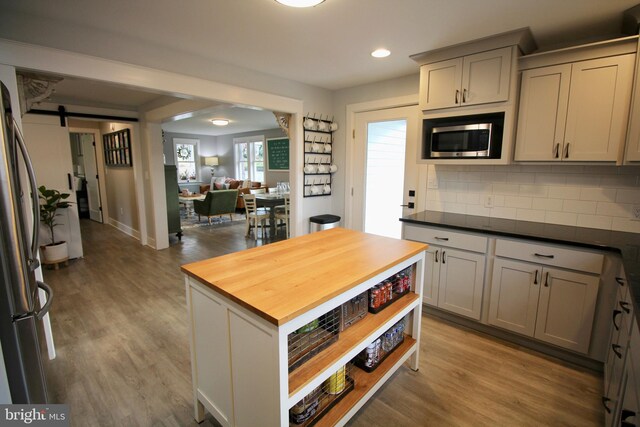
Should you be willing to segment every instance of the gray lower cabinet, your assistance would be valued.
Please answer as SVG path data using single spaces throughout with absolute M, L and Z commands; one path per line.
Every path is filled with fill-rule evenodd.
M 607 359 L 605 365 L 603 405 L 605 410 L 605 426 L 640 426 L 640 334 L 633 310 L 633 306 L 624 274 L 620 273 L 616 280 L 618 287 L 615 304 L 611 314 L 611 331 Z
M 404 238 L 430 244 L 426 256 L 423 290 L 423 302 L 447 311 L 476 320 L 480 320 L 484 287 L 484 279 L 486 264 L 487 237 L 466 233 L 461 233 L 443 229 L 409 225 L 403 225 Z
M 600 277 L 541 265 L 503 259 L 496 259 L 494 265 L 488 319 L 489 324 L 544 341 L 571 350 L 586 354 L 589 348 Z

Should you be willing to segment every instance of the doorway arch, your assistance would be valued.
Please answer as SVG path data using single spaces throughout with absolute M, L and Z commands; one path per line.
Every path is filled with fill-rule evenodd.
M 180 74 L 138 66 L 66 51 L 4 40 L 0 40 L 0 63 L 16 68 L 38 71 L 122 85 L 136 89 L 149 90 L 168 95 L 194 99 L 200 99 L 261 108 L 292 114 L 289 127 L 290 153 L 291 210 L 293 214 L 291 225 L 292 235 L 302 234 L 302 202 L 299 189 L 302 184 L 302 149 L 302 133 L 299 128 L 303 111 L 303 101 L 296 99 Z M 152 198 L 154 211 L 166 211 L 162 155 L 153 156 L 150 140 L 158 135 L 152 128 L 150 131 L 141 131 L 143 149 L 148 155 L 149 167 L 145 174 L 149 176 L 147 188 L 140 182 L 135 190 L 143 193 L 150 190 Z M 166 216 L 151 215 L 155 224 L 148 224 L 146 211 L 152 207 L 146 206 L 139 211 L 141 230 L 154 230 L 153 237 L 157 250 L 168 246 L 168 237 Z

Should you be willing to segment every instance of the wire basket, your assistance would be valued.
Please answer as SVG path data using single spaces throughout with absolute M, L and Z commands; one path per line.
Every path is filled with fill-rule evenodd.
M 366 316 L 367 312 L 368 296 L 368 291 L 366 291 L 344 303 L 341 307 L 342 315 L 341 320 L 340 331 L 343 331 Z
M 399 346 L 404 340 L 405 319 L 403 318 L 374 341 L 355 358 L 355 365 L 360 368 L 368 372 L 372 372 Z
M 289 410 L 290 426 L 312 426 L 317 422 L 336 404 L 354 388 L 355 383 L 351 374 L 354 365 L 349 363 L 339 369 L 333 374 L 321 385 L 315 389 Z
M 414 273 L 412 265 L 376 285 L 369 290 L 369 299 L 368 310 L 372 313 L 377 313 L 396 301 L 402 296 L 410 292 L 413 286 Z
M 288 334 L 288 364 L 289 372 L 294 370 L 312 357 L 337 340 L 339 334 L 341 319 L 341 307 L 335 308 L 292 333 Z

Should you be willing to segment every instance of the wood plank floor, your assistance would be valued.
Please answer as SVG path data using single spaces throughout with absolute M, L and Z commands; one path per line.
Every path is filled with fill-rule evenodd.
M 45 270 L 45 280 L 54 288 L 55 296 L 51 317 L 58 358 L 46 363 L 50 392 L 54 402 L 67 403 L 71 406 L 71 426 L 194 426 L 189 353 L 183 280 L 179 268 L 181 264 L 253 247 L 255 241 L 244 237 L 244 223 L 236 222 L 186 230 L 181 243 L 174 239 L 169 249 L 158 251 L 140 246 L 138 242 L 108 226 L 82 220 L 82 228 L 85 257 L 58 271 Z M 349 426 L 530 425 L 602 425 L 604 420 L 599 402 L 602 386 L 601 375 L 568 366 L 537 354 L 426 316 L 423 323 L 420 371 L 401 369 L 351 421 Z M 202 426 L 219 426 L 209 414 Z

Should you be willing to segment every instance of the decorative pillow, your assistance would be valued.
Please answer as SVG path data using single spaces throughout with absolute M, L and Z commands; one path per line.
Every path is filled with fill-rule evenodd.
M 238 189 L 241 183 L 241 181 L 235 180 L 231 180 L 229 183 L 229 189 Z
M 240 188 L 251 188 L 251 181 L 249 180 L 244 180 Z
M 220 183 L 216 182 L 215 184 L 214 182 L 214 187 L 216 190 L 220 190 L 224 189 L 225 184 L 224 183 Z

